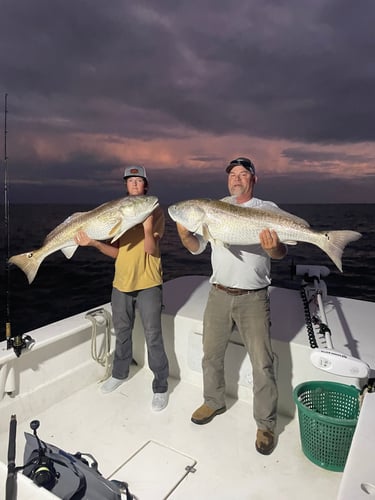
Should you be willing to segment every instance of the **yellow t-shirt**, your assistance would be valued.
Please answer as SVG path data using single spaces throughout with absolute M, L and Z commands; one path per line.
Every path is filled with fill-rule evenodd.
M 119 252 L 115 262 L 115 271 L 113 287 L 123 292 L 130 292 L 150 288 L 162 284 L 162 270 L 159 241 L 157 245 L 156 255 L 147 254 L 144 249 L 144 230 L 142 224 L 138 224 L 123 234 L 119 240 Z M 164 232 L 165 220 L 164 214 L 161 208 L 157 207 L 154 212 L 153 231 L 158 233 L 162 237 Z

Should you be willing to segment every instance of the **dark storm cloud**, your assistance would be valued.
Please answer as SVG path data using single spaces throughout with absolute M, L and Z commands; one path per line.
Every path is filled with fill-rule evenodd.
M 163 0 L 125 2 L 121 0 L 2 0 L 0 20 L 0 93 L 9 93 L 9 150 L 13 199 L 18 201 L 65 202 L 72 200 L 98 203 L 123 194 L 121 175 L 124 164 L 119 158 L 138 158 L 136 145 L 128 152 L 129 142 L 138 140 L 152 178 L 152 188 L 166 203 L 193 196 L 220 197 L 226 193 L 226 178 L 219 169 L 229 160 L 209 145 L 205 148 L 199 141 L 200 137 L 227 138 L 229 154 L 239 146 L 230 143 L 238 133 L 251 151 L 256 140 L 263 140 L 266 161 L 274 162 L 279 173 L 263 176 L 257 186 L 257 195 L 285 203 L 292 198 L 302 202 L 332 200 L 332 192 L 339 201 L 374 201 L 375 179 L 369 173 L 374 160 L 370 150 L 350 152 L 352 144 L 375 141 L 375 103 L 373 96 L 375 77 L 373 22 L 375 11 L 374 0 L 326 0 L 278 2 L 274 0 L 206 0 L 187 2 Z M 297 165 L 325 169 L 329 177 L 339 162 L 357 169 L 367 163 L 365 174 L 355 180 L 309 177 L 309 171 L 298 173 Z M 190 140 L 194 144 L 182 154 L 189 166 L 160 161 L 163 156 L 173 158 L 181 142 Z M 153 140 L 170 140 L 158 158 L 153 158 L 153 149 L 146 146 Z M 273 152 L 271 141 L 282 141 L 281 160 L 288 160 L 278 166 L 279 148 Z M 280 174 L 281 169 L 289 169 L 290 176 Z
M 348 164 L 371 163 L 375 163 L 375 157 L 364 154 L 360 155 L 356 154 L 357 155 L 341 152 L 333 151 L 313 150 L 305 148 L 287 148 L 282 152 L 282 156 L 288 159 L 289 164 L 297 164 L 299 165 L 303 162 L 319 163 L 332 164 L 330 163 L 344 162 Z
M 188 128 L 218 134 L 238 131 L 260 137 L 329 142 L 373 140 L 375 65 L 373 57 L 375 50 L 372 21 L 375 17 L 375 1 L 363 0 L 358 4 L 348 0 L 303 2 L 295 0 L 286 5 L 273 1 L 245 1 L 203 0 L 198 3 L 165 1 L 141 2 L 78 0 L 73 2 L 42 0 L 4 0 L 0 25 L 1 47 L 1 89 L 10 93 L 15 114 L 23 121 L 28 115 L 37 124 L 50 130 L 81 130 L 147 137 L 184 134 Z
M 12 192 L 16 199 L 31 203 L 34 199 L 42 203 L 54 201 L 64 203 L 67 191 L 74 189 L 77 193 L 81 192 L 80 198 L 84 202 L 90 201 L 87 191 L 92 191 L 93 199 L 101 199 L 100 192 L 103 197 L 124 196 L 124 189 L 121 181 L 123 169 L 119 162 L 107 160 L 103 161 L 89 154 L 76 153 L 63 160 L 44 161 L 32 159 L 23 161 L 22 164 L 17 165 L 17 176 L 13 180 L 11 171 L 9 176 Z M 55 190 L 60 190 L 61 194 L 56 194 Z M 35 193 L 40 191 L 39 195 L 35 198 Z
M 373 196 L 375 185 L 375 176 L 366 176 L 354 178 L 350 181 L 339 177 L 334 178 L 332 177 L 325 178 L 316 175 L 313 169 L 310 176 L 302 175 L 294 175 L 292 180 L 286 176 L 267 176 L 264 183 L 257 186 L 257 196 L 266 199 L 273 200 L 282 205 L 291 203 L 304 204 L 355 203 L 373 203 Z
M 295 168 L 302 169 L 305 174 L 309 172 L 313 173 L 316 168 L 328 170 L 331 169 L 337 170 L 339 164 L 341 169 L 350 170 L 360 169 L 362 165 L 371 165 L 375 164 L 375 156 L 364 153 L 362 154 L 354 154 L 346 153 L 343 151 L 332 151 L 302 148 L 287 148 L 282 152 L 282 156 L 288 159 L 288 164 L 291 168 L 290 172 Z M 375 200 L 375 188 L 372 194 Z M 375 169 L 373 169 L 373 176 L 375 176 Z M 372 175 L 367 172 L 367 176 Z
M 10 189 L 11 199 L 24 203 L 83 203 L 95 206 L 112 199 L 122 197 L 125 193 L 122 181 L 122 167 L 116 162 L 103 164 L 88 156 L 72 158 L 68 161 L 46 165 L 27 163 L 25 169 L 40 171 L 35 177 L 36 181 L 30 182 L 29 175 L 12 184 Z M 317 176 L 313 167 L 310 173 L 276 174 L 260 174 L 256 189 L 256 196 L 263 199 L 271 200 L 279 204 L 298 203 L 373 203 L 373 194 L 375 190 L 375 175 L 362 176 L 348 180 L 338 178 Z M 204 175 L 200 175 L 193 169 L 186 168 L 182 165 L 178 165 L 172 170 L 146 166 L 150 185 L 150 193 L 159 197 L 160 203 L 164 206 L 180 200 L 195 198 L 208 198 L 217 199 L 227 195 L 227 176 L 224 169 L 219 170 L 208 167 L 204 168 Z M 57 173 L 52 176 L 51 171 Z

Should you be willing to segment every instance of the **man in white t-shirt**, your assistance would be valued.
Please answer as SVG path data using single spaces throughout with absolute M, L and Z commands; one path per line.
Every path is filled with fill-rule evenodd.
M 196 424 L 207 424 L 216 416 L 226 411 L 225 399 L 224 356 L 233 327 L 236 325 L 249 355 L 253 369 L 253 412 L 257 427 L 257 432 L 255 445 L 258 452 L 267 455 L 273 452 L 276 442 L 275 436 L 277 401 L 277 390 L 270 337 L 270 306 L 268 288 L 270 284 L 271 259 L 282 259 L 287 253 L 286 247 L 279 239 L 275 231 L 264 228 L 259 235 L 259 246 L 232 246 L 228 247 L 211 243 L 212 274 L 210 281 L 212 285 L 204 314 L 203 337 L 203 350 L 204 354 L 202 362 L 204 389 L 204 404 L 193 413 L 191 420 Z M 228 189 L 231 196 L 221 200 L 245 207 L 259 208 L 276 207 L 274 203 L 253 198 L 253 192 L 257 179 L 253 162 L 246 157 L 240 157 L 230 162 L 226 169 L 228 176 Z M 178 223 L 177 229 L 183 245 L 193 254 L 198 254 L 204 251 L 207 243 L 201 236 L 192 233 Z

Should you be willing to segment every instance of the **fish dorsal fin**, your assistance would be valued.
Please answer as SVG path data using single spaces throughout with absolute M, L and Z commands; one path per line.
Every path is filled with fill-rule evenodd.
M 88 213 L 86 212 L 76 212 L 72 214 L 65 219 L 62 224 L 65 224 L 73 222 L 78 218 Z
M 44 240 L 43 244 L 46 244 L 57 235 L 61 233 L 65 226 L 73 222 L 77 219 L 87 213 L 85 212 L 77 212 L 71 215 L 49 233 L 47 235 Z
M 61 249 L 62 253 L 64 254 L 67 259 L 70 259 L 74 254 L 78 246 L 77 245 L 73 245 L 71 246 L 65 247 Z
M 257 210 L 275 214 L 287 217 L 297 223 L 305 226 L 310 228 L 310 224 L 305 220 L 289 212 L 283 210 L 277 206 L 269 203 L 259 206 L 249 207 L 242 207 L 245 208 L 249 208 L 252 210 Z M 236 203 L 236 196 L 228 196 L 221 199 L 220 201 L 231 204 L 237 206 L 243 206 L 240 204 Z M 292 242 L 288 244 L 293 244 Z
M 252 207 L 253 209 L 276 214 L 287 217 L 295 222 L 310 228 L 310 224 L 305 220 L 289 212 L 283 210 L 278 207 L 271 205 L 263 205 L 259 207 Z M 288 244 L 292 244 L 294 243 L 290 243 Z

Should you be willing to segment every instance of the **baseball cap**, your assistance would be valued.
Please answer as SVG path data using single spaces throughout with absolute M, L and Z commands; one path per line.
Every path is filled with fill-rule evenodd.
M 238 166 L 242 166 L 252 174 L 255 175 L 255 166 L 253 162 L 248 158 L 244 157 L 238 157 L 230 162 L 228 166 L 226 168 L 226 172 L 229 174 L 233 167 Z
M 125 168 L 124 175 L 124 179 L 126 179 L 130 177 L 141 177 L 147 180 L 147 177 L 145 168 L 141 166 L 129 166 Z

